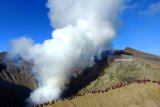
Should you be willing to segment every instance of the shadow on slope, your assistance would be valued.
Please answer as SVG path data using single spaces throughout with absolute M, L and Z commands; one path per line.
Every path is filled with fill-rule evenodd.
M 129 54 L 124 52 L 120 50 L 116 50 L 118 51 L 106 51 L 102 53 L 102 59 L 100 60 L 96 60 L 96 63 L 90 68 L 86 68 L 88 69 L 84 70 L 82 74 L 78 75 L 78 77 L 73 77 L 72 76 L 71 81 L 67 87 L 68 87 L 64 92 L 62 95 L 62 97 L 67 97 L 77 94 L 79 91 L 87 86 L 98 78 L 102 72 L 103 72 L 110 62 L 109 54 L 110 56 L 111 54 L 113 58 L 113 55 L 115 59 L 115 57 L 119 57 L 119 55 L 124 54 L 130 55 Z
M 66 97 L 68 97 L 76 94 L 76 92 L 77 94 L 79 90 L 88 85 L 93 81 L 97 79 L 101 72 L 104 70 L 105 66 L 104 66 L 106 62 L 105 60 L 98 60 L 100 61 L 96 61 L 98 62 L 91 68 L 86 69 L 84 72 L 77 77 L 72 77 L 70 84 L 68 85 L 68 89 L 64 91 L 64 92 L 63 96 Z
M 28 96 L 29 97 L 31 91 L 32 90 L 27 87 L 15 84 L 5 81 L 1 79 L 0 80 L 0 106 L 3 107 L 23 107 L 25 104 L 25 100 Z
M 5 53 L 0 53 L 0 107 L 24 107 L 25 103 L 25 99 L 29 96 L 32 90 L 36 88 L 36 83 L 31 74 L 30 73 L 31 68 L 31 64 L 21 61 L 21 63 L 17 64 L 14 62 L 7 60 L 5 60 Z

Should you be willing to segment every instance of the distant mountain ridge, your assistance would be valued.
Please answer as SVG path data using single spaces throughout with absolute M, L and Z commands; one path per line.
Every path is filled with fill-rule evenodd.
M 128 53 L 134 56 L 139 57 L 150 59 L 155 60 L 159 60 L 160 62 L 160 56 L 155 56 L 157 55 L 150 54 L 140 51 L 137 50 L 129 47 L 128 47 L 124 49 L 124 52 Z

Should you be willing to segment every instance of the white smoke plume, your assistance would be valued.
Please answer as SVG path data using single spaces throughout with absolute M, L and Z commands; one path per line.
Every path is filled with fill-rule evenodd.
M 12 56 L 17 56 L 15 55 L 21 56 L 25 60 L 34 62 L 33 74 L 35 75 L 35 78 L 38 82 L 38 88 L 32 92 L 28 99 L 31 103 L 36 104 L 42 103 L 50 101 L 55 100 L 59 98 L 66 85 L 69 81 L 70 77 L 74 75 L 76 70 L 83 71 L 84 67 L 85 68 L 89 66 L 91 61 L 93 64 L 93 57 L 97 55 L 100 57 L 100 53 L 105 50 L 111 48 L 111 42 L 114 37 L 116 32 L 115 33 L 114 25 L 118 15 L 118 12 L 124 0 L 48 0 L 48 6 L 50 10 L 49 15 L 52 25 L 55 29 L 52 33 L 52 38 L 48 40 L 45 40 L 43 44 L 34 44 L 33 41 L 24 37 L 13 42 L 12 43 L 12 48 L 10 52 Z

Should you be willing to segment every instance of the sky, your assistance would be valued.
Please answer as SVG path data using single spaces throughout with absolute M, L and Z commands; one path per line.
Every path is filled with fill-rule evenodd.
M 127 5 L 123 6 L 123 13 L 122 11 L 119 15 L 119 22 L 117 25 L 117 34 L 114 40 L 113 41 L 113 48 L 116 49 L 123 49 L 127 47 L 131 47 L 142 51 L 158 55 L 160 55 L 160 0 L 126 0 L 126 4 Z M 45 40 L 51 38 L 51 34 L 53 29 L 51 25 L 47 14 L 49 10 L 46 6 L 46 4 L 47 0 L 0 0 L 0 52 L 8 50 L 10 45 L 11 40 L 19 38 L 23 36 L 24 36 L 28 37 L 32 39 L 37 43 L 41 43 Z

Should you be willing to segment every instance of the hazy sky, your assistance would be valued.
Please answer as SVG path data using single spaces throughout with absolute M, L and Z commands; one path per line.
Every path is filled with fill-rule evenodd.
M 114 40 L 113 42 L 115 50 L 116 49 L 123 49 L 126 47 L 130 47 L 147 52 L 155 54 L 160 55 L 160 0 L 126 0 L 127 3 L 128 1 L 128 5 L 124 7 L 124 11 L 120 16 L 120 23 L 118 23 L 118 27 L 117 36 Z M 0 0 L 0 51 L 4 51 L 8 50 L 9 46 L 10 40 L 21 37 L 22 36 L 26 36 L 32 38 L 35 42 L 40 43 L 41 43 L 46 39 L 47 39 L 51 38 L 52 28 L 49 19 L 47 15 L 48 9 L 46 8 L 46 4 L 47 0 Z

